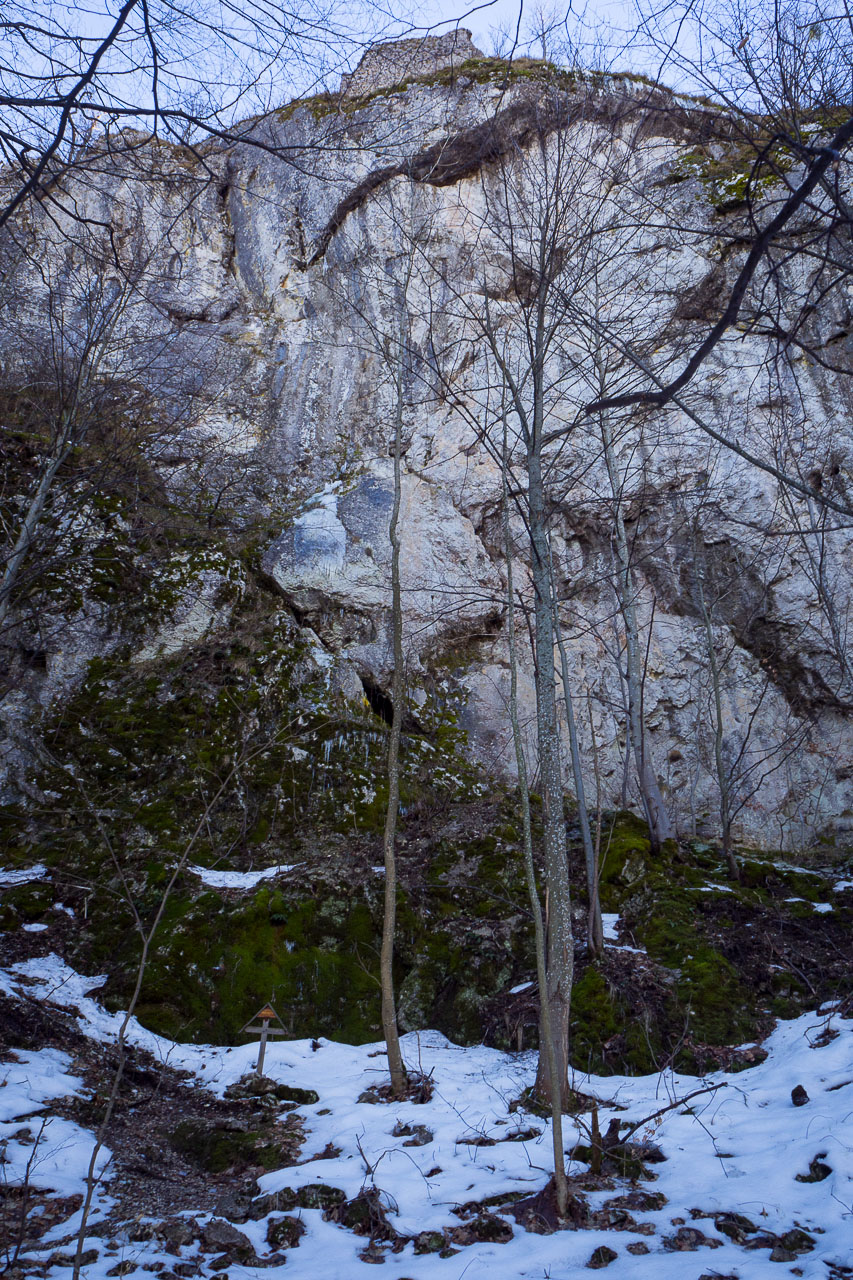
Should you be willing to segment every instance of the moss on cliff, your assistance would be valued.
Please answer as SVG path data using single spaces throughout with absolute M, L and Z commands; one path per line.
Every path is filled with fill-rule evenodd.
M 233 1042 L 258 1005 L 271 998 L 292 1033 L 364 1041 L 379 1035 L 377 965 L 382 900 L 381 852 L 387 724 L 366 705 L 336 696 L 304 630 L 249 570 L 246 588 L 233 601 L 230 629 L 171 658 L 132 666 L 120 656 L 94 662 L 76 697 L 46 726 L 47 755 L 32 780 L 46 800 L 0 813 L 11 863 L 46 862 L 54 885 L 20 885 L 3 896 L 4 926 L 50 920 L 58 897 L 78 911 L 66 944 L 70 958 L 88 971 L 110 973 L 104 997 L 111 1007 L 125 1006 L 134 983 L 140 945 L 130 903 L 148 927 L 178 864 L 243 871 L 285 864 L 293 869 L 243 892 L 213 889 L 187 866 L 178 873 L 159 928 L 137 1013 L 146 1025 L 172 1036 Z M 620 914 L 625 936 L 649 956 L 609 949 L 598 966 L 579 958 L 572 1027 L 574 1062 L 596 1070 L 650 1070 L 670 1060 L 683 1069 L 706 1069 L 713 1047 L 743 1041 L 763 1029 L 772 1013 L 794 1013 L 837 977 L 774 970 L 751 942 L 750 920 L 779 933 L 786 921 L 830 942 L 850 911 L 815 921 L 813 904 L 827 897 L 825 881 L 756 857 L 743 860 L 743 885 L 727 885 L 713 850 L 670 846 L 654 858 L 644 824 L 630 813 L 605 815 L 600 862 L 603 908 Z M 399 860 L 397 975 L 401 1020 L 406 1029 L 434 1025 L 455 1040 L 530 1047 L 536 1040 L 535 992 L 511 994 L 534 970 L 516 796 L 484 780 L 463 754 L 462 691 L 451 661 L 436 667 L 426 699 L 405 734 Z M 575 839 L 570 861 L 576 902 L 585 900 L 583 860 Z M 540 839 L 541 807 L 533 796 L 535 838 Z
M 133 666 L 121 656 L 94 661 L 77 693 L 46 728 L 47 757 L 32 779 L 51 803 L 30 810 L 22 828 L 17 807 L 0 814 L 14 858 L 46 862 L 59 895 L 79 908 L 79 926 L 69 944 L 71 958 L 88 969 L 110 973 L 104 997 L 113 1008 L 125 1004 L 134 985 L 140 942 L 133 914 L 148 929 L 176 867 L 179 872 L 164 910 L 145 978 L 138 1015 L 151 1027 L 168 1034 L 231 1041 L 257 1005 L 272 997 L 295 1035 L 326 1033 L 357 1041 L 378 1034 L 377 955 L 381 913 L 380 840 L 387 794 L 384 772 L 388 727 L 364 702 L 349 703 L 329 688 L 325 662 L 314 660 L 311 634 L 303 632 L 273 594 L 253 579 L 234 603 L 230 630 L 172 658 Z M 404 822 L 413 823 L 484 790 L 479 772 L 464 757 L 453 697 L 439 677 L 404 739 L 401 808 Z M 477 1037 L 476 1000 L 494 989 L 487 977 L 449 992 L 444 971 L 461 965 L 465 937 L 437 937 L 403 884 L 400 893 L 400 981 L 413 970 L 443 1008 L 448 1033 Z M 294 872 L 245 894 L 208 891 L 190 865 L 239 870 L 298 863 Z M 7 907 L 10 923 L 33 919 L 50 906 L 51 889 L 21 886 Z M 358 853 L 357 885 L 347 855 Z M 471 910 L 477 925 L 484 910 L 480 900 Z
M 794 159 L 791 154 L 769 140 L 758 137 L 752 142 L 739 145 L 730 144 L 713 153 L 706 145 L 695 147 L 681 155 L 671 167 L 667 179 L 668 183 L 677 183 L 692 179 L 699 179 L 714 210 L 720 214 L 731 212 L 764 194 L 781 181 L 782 175 L 792 167 Z

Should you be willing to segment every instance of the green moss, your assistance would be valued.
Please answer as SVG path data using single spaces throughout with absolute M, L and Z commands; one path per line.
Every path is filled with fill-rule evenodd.
M 814 907 L 810 902 L 797 900 L 789 901 L 785 903 L 787 915 L 796 919 L 809 919 L 814 913 Z
M 220 1174 L 230 1170 L 247 1166 L 260 1166 L 269 1170 L 279 1167 L 286 1154 L 277 1143 L 266 1141 L 262 1131 L 243 1131 L 219 1127 L 194 1120 L 188 1120 L 178 1124 L 169 1137 L 172 1147 L 206 1172 Z
M 793 157 L 777 144 L 766 149 L 767 140 L 757 136 L 754 142 L 731 147 L 721 156 L 715 156 L 704 146 L 695 148 L 683 154 L 670 170 L 667 181 L 675 184 L 695 177 L 700 180 L 715 211 L 721 213 L 733 211 L 766 192 L 781 181 L 781 176 L 793 166 Z M 760 165 L 756 164 L 759 153 L 766 151 Z
M 68 958 L 85 971 L 111 973 L 104 997 L 110 1008 L 124 1007 L 135 983 L 140 946 L 128 892 L 144 926 L 152 924 L 178 861 L 237 870 L 298 863 L 295 871 L 242 895 L 212 891 L 187 869 L 178 875 L 155 939 L 137 1012 L 144 1024 L 171 1037 L 233 1043 L 252 1012 L 271 998 L 293 1036 L 324 1035 L 357 1042 L 379 1036 L 377 965 L 383 882 L 365 869 L 381 860 L 387 727 L 365 707 L 335 697 L 309 659 L 299 628 L 274 595 L 241 564 L 248 577 L 227 632 L 170 659 L 132 667 L 121 654 L 92 663 L 80 691 L 46 727 L 51 755 L 71 768 L 45 767 L 33 781 L 53 797 L 49 806 L 0 813 L 12 858 L 49 864 L 53 886 L 20 886 L 4 897 L 4 920 L 39 919 L 57 896 L 78 908 Z M 503 1015 L 500 995 L 534 968 L 517 798 L 489 785 L 464 756 L 464 690 L 453 661 L 432 671 L 417 727 L 404 734 L 396 976 L 404 1026 L 435 1026 L 457 1041 L 515 1045 Z M 672 845 L 653 858 L 644 824 L 631 814 L 607 815 L 602 842 L 602 897 L 672 976 L 657 1020 L 630 1017 L 630 1004 L 595 967 L 580 974 L 573 1005 L 573 1054 L 581 1065 L 647 1070 L 665 1059 L 687 1025 L 694 1040 L 747 1039 L 756 999 L 742 989 L 731 961 L 703 934 L 701 904 L 731 895 L 733 909 L 748 901 L 823 896 L 822 881 L 754 859 L 745 859 L 745 887 L 735 895 L 695 893 L 720 867 L 712 850 L 696 848 L 690 861 Z M 800 995 L 787 980 L 772 992 L 778 1008 L 793 1007 Z M 575 896 L 582 895 L 582 856 L 572 849 Z M 541 801 L 533 796 L 534 840 L 541 843 Z M 406 841 L 414 834 L 419 844 L 409 857 Z M 162 596 L 183 588 L 179 575 Z M 190 571 L 207 562 L 202 548 Z M 689 1047 L 677 1064 L 690 1066 Z M 109 848 L 121 857 L 120 875 Z
M 271 1221 L 267 1228 L 267 1242 L 275 1250 L 288 1249 L 297 1247 L 306 1229 L 304 1223 L 301 1219 L 284 1216 Z
M 577 82 L 577 73 L 560 69 L 550 62 L 535 59 L 519 58 L 512 61 L 491 57 L 469 59 L 455 67 L 446 67 L 427 74 L 410 76 L 392 85 L 379 88 L 358 97 L 324 93 L 296 100 L 275 112 L 277 120 L 284 122 L 300 110 L 307 110 L 316 121 L 333 114 L 350 115 L 367 107 L 375 101 L 402 93 L 416 85 L 451 87 L 464 77 L 469 83 L 484 84 L 496 81 L 506 84 L 534 79 L 557 83 L 560 87 L 573 88 Z
M 275 1194 L 283 1202 L 287 1202 L 287 1208 L 320 1209 L 327 1212 L 343 1204 L 346 1198 L 345 1193 L 339 1189 L 323 1183 L 305 1185 L 296 1192 L 287 1187 Z
M 53 905 L 55 895 L 51 885 L 38 882 L 28 882 L 4 888 L 0 912 L 5 928 L 12 928 L 15 924 L 41 922 Z
M 573 1064 L 591 1072 L 607 1071 L 602 1047 L 620 1029 L 624 1016 L 601 973 L 591 964 L 575 984 L 572 992 L 571 1015 L 571 1056 Z
M 635 815 L 629 812 L 622 812 L 613 816 L 604 831 L 601 848 L 599 881 L 602 906 L 605 911 L 617 910 L 628 893 L 645 880 L 652 864 L 650 843 L 647 826 Z
M 740 864 L 741 884 L 746 888 L 765 888 L 769 878 L 773 873 L 773 867 L 771 863 L 749 859 L 743 859 Z

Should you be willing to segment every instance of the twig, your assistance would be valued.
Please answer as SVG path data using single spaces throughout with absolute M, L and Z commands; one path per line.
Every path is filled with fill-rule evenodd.
M 696 1090 L 664 1107 L 659 1109 L 650 1115 L 628 1127 L 624 1135 L 620 1135 L 620 1142 L 623 1142 L 639 1129 L 652 1121 L 677 1108 L 696 1097 L 711 1093 L 721 1088 L 727 1087 L 727 1081 L 722 1082 Z

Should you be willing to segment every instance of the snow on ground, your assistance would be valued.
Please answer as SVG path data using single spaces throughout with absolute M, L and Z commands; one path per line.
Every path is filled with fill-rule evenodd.
M 7 869 L 0 868 L 0 886 L 8 887 L 28 882 L 34 880 L 49 879 L 47 867 L 42 864 L 37 864 L 29 868 Z
M 188 865 L 187 870 L 200 878 L 208 887 L 248 891 L 256 887 L 258 883 L 295 869 L 299 864 L 281 864 L 270 868 L 249 872 L 241 872 L 211 869 L 196 865 Z
M 698 1280 L 702 1275 L 757 1280 L 791 1274 L 828 1280 L 853 1259 L 853 1020 L 825 1011 L 780 1024 L 767 1042 L 767 1061 L 738 1074 L 716 1074 L 704 1082 L 670 1073 L 642 1078 L 576 1076 L 573 1085 L 602 1099 L 602 1130 L 618 1104 L 622 1121 L 637 1121 L 705 1083 L 726 1086 L 667 1114 L 636 1136 L 655 1140 L 666 1156 L 649 1188 L 668 1197 L 663 1210 L 633 1213 L 638 1222 L 654 1224 L 654 1235 L 589 1229 L 537 1236 L 515 1227 L 511 1242 L 471 1244 L 449 1258 L 414 1254 L 413 1245 L 385 1257 L 386 1280 L 564 1279 L 584 1268 L 594 1248 L 605 1244 L 619 1255 L 606 1271 L 613 1280 Z M 362 1092 L 385 1079 L 382 1046 L 303 1040 L 268 1045 L 265 1072 L 280 1083 L 317 1090 L 319 1102 L 301 1107 L 308 1135 L 299 1164 L 260 1177 L 261 1192 L 323 1182 L 354 1195 L 365 1186 L 378 1188 L 392 1224 L 403 1235 L 460 1224 L 454 1206 L 512 1190 L 533 1193 L 545 1185 L 551 1165 L 549 1125 L 521 1109 L 511 1114 L 508 1105 L 532 1082 L 536 1058 L 479 1047 L 459 1048 L 434 1031 L 404 1036 L 405 1060 L 431 1078 L 436 1089 L 428 1104 L 359 1102 Z M 10 1182 L 22 1179 L 34 1149 L 10 1137 L 24 1122 L 34 1134 L 53 1097 L 79 1089 L 65 1054 L 19 1052 L 0 1069 L 0 1135 L 8 1139 L 4 1177 Z M 115 1037 L 122 1015 L 107 1013 L 91 993 L 104 980 L 81 977 L 53 955 L 0 971 L 0 988 L 60 1004 L 73 1012 L 85 1033 L 101 1041 Z M 365 1239 L 324 1220 L 319 1210 L 298 1210 L 307 1228 L 299 1247 L 289 1249 L 281 1280 L 352 1280 L 363 1273 Z M 128 1038 L 174 1066 L 186 1069 L 217 1095 L 254 1066 L 256 1045 L 234 1048 L 179 1044 L 157 1037 L 131 1020 Z M 692 1220 L 692 1209 L 743 1213 L 761 1230 L 781 1234 L 798 1225 L 814 1235 L 815 1249 L 787 1262 L 771 1261 L 768 1248 L 748 1252 L 715 1230 L 712 1217 Z M 82 1189 L 83 1170 L 91 1148 L 91 1135 L 56 1118 L 49 1123 L 47 1145 L 36 1148 L 45 1186 Z M 681 1220 L 723 1243 L 688 1252 L 666 1251 L 662 1239 L 675 1233 Z M 135 1263 L 138 1280 L 149 1280 L 142 1268 L 170 1258 L 150 1241 L 126 1245 L 125 1260 Z M 92 1235 L 85 1244 L 99 1255 L 84 1271 L 89 1280 L 103 1280 L 118 1259 L 104 1254 L 104 1238 Z M 228 1264 L 230 1280 L 277 1280 L 279 1270 Z M 430 1136 L 418 1147 L 391 1132 L 398 1126 L 425 1126 Z M 817 1157 L 833 1171 L 821 1182 L 797 1182 Z M 238 1224 L 263 1254 L 266 1223 Z M 566 1117 L 566 1149 L 584 1136 L 573 1119 Z M 588 1193 L 593 1209 L 626 1188 Z M 811 1101 L 795 1108 L 790 1090 L 801 1083 Z M 642 1242 L 652 1251 L 635 1257 L 626 1246 Z M 50 1280 L 65 1280 L 69 1267 L 53 1266 Z M 198 1275 L 207 1276 L 210 1256 L 204 1255 Z M 318 1159 L 330 1143 L 340 1153 Z M 494 1145 L 473 1145 L 476 1138 L 494 1140 Z M 532 1128 L 537 1136 L 512 1140 Z
M 605 944 L 609 944 L 621 950 L 638 954 L 646 954 L 645 948 L 631 946 L 621 941 L 619 935 L 618 928 L 620 917 L 618 913 L 602 913 L 602 928 Z
M 602 922 L 604 939 L 610 941 L 618 941 L 618 936 L 617 927 L 619 920 L 619 913 L 602 913 Z
M 11 1059 L 0 1063 L 0 1183 L 8 1185 L 25 1182 L 35 1191 L 49 1190 L 61 1196 L 71 1196 L 82 1192 L 94 1144 L 94 1136 L 73 1122 L 50 1113 L 49 1101 L 69 1096 L 81 1096 L 83 1081 L 70 1073 L 70 1059 L 67 1054 L 52 1048 L 30 1051 L 11 1048 Z M 77 1230 L 80 1216 L 76 1214 L 45 1234 L 43 1240 L 47 1246 L 58 1236 Z M 93 1224 L 103 1217 L 111 1202 L 100 1189 L 94 1204 Z M 95 1165 L 98 1174 L 103 1175 L 109 1163 L 111 1152 L 104 1146 Z

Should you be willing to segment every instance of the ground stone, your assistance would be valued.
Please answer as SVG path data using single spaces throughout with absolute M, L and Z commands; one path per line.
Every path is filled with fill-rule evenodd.
M 586 1264 L 587 1268 L 594 1269 L 602 1269 L 617 1259 L 618 1255 L 616 1251 L 606 1246 L 600 1246 L 593 1251 L 590 1258 Z

